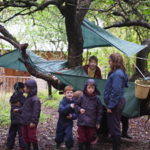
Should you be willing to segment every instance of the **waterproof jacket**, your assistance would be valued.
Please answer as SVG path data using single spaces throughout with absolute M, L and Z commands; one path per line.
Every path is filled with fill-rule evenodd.
M 97 78 L 102 79 L 101 71 L 99 67 L 97 65 L 96 68 L 94 78 Z M 85 65 L 83 68 L 86 73 L 88 74 L 88 71 L 89 65 Z
M 117 70 L 109 75 L 107 80 L 106 83 L 104 93 L 104 100 L 107 106 L 107 108 L 112 109 L 114 108 L 119 104 L 120 100 L 124 99 L 124 88 L 127 87 L 128 87 L 128 77 L 126 73 L 121 69 L 117 69 Z
M 68 98 L 64 97 L 61 102 L 60 102 L 58 111 L 59 113 L 59 117 L 58 121 L 60 124 L 64 124 L 63 123 L 72 125 L 73 124 L 73 120 L 77 119 L 77 112 L 76 114 L 75 109 L 70 107 L 70 104 L 75 102 L 73 101 L 75 100 L 66 99 Z M 67 117 L 70 113 L 72 115 L 72 119 L 67 119 Z
M 82 96 L 78 99 L 77 106 L 77 110 L 79 114 L 78 119 L 78 126 L 85 126 L 92 127 L 96 127 L 96 124 L 100 124 L 101 119 L 102 115 L 102 106 L 99 98 L 97 97 L 99 96 L 93 96 L 89 97 L 89 96 L 84 95 Z M 80 114 L 80 110 L 81 108 L 85 109 L 85 113 L 84 114 Z
M 23 105 L 25 101 L 25 96 L 24 96 L 22 91 L 18 91 L 14 92 L 10 99 L 11 108 L 10 115 L 11 120 L 11 124 L 21 124 L 21 112 L 20 111 L 18 112 L 14 112 L 14 109 L 18 109 L 22 108 Z
M 78 98 L 76 105 L 77 103 L 76 109 L 79 114 L 78 119 L 78 126 L 85 126 L 92 127 L 96 127 L 96 124 L 100 124 L 101 119 L 102 115 L 102 105 L 99 98 L 98 98 L 97 94 L 99 94 L 100 93 L 96 87 L 96 84 L 94 80 L 92 79 L 88 79 L 85 85 L 85 87 L 83 93 L 84 93 L 83 96 L 79 97 L 79 100 Z M 95 86 L 95 93 L 94 91 L 93 95 L 88 95 L 86 89 L 88 84 L 91 84 Z M 80 110 L 81 108 L 85 109 L 85 113 L 84 114 L 80 114 Z
M 30 90 L 23 106 L 22 111 L 22 123 L 23 125 L 27 125 L 31 123 L 38 124 L 39 121 L 41 108 L 41 104 L 39 98 L 37 96 L 37 85 L 35 81 L 33 80 L 27 80 L 25 84 Z

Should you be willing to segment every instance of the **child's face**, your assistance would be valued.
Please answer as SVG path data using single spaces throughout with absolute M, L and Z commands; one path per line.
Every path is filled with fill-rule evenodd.
M 89 65 L 90 69 L 95 69 L 97 65 L 97 62 L 94 60 L 90 60 Z
M 27 86 L 24 87 L 24 92 L 27 93 L 29 93 L 29 88 L 28 90 Z
M 67 99 L 72 99 L 73 97 L 73 91 L 67 90 L 64 94 Z
M 93 85 L 89 85 L 88 84 L 87 89 L 88 94 L 93 94 L 95 90 L 95 86 Z

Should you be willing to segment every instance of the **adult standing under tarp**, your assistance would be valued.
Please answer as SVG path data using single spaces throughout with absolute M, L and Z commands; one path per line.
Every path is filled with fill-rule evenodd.
M 122 56 L 120 54 L 116 53 L 112 54 L 111 54 L 109 58 L 110 71 L 105 87 L 104 96 L 104 100 L 106 104 L 107 114 L 107 122 L 109 130 L 110 133 L 112 137 L 113 149 L 114 150 L 120 150 L 121 142 L 121 135 L 120 124 L 121 116 L 123 109 L 125 105 L 124 90 L 125 87 L 127 87 L 128 78 L 126 72 L 125 74 L 125 69 Z

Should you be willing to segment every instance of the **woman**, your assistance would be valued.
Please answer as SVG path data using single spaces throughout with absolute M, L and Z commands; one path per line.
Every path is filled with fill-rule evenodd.
M 112 54 L 111 54 L 109 58 L 110 72 L 108 76 L 108 79 L 105 86 L 104 96 L 104 100 L 106 104 L 107 114 L 107 120 L 109 131 L 112 137 L 113 149 L 114 150 L 120 150 L 121 141 L 121 137 L 120 124 L 121 116 L 123 109 L 125 105 L 124 92 L 124 88 L 127 87 L 128 78 L 126 72 L 125 74 L 125 69 L 122 56 L 120 54 L 116 53 Z

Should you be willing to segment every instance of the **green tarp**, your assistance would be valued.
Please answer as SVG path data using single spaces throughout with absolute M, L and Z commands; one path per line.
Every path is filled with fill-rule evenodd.
M 119 50 L 121 51 L 128 56 L 134 55 L 135 54 L 140 51 L 146 47 L 146 45 L 139 45 L 128 41 L 122 40 L 116 37 L 109 32 L 87 20 L 84 20 L 82 24 L 82 30 L 84 42 L 84 46 L 82 47 L 87 48 L 102 47 L 109 46 L 113 46 Z
M 27 53 L 30 59 L 29 61 L 29 63 L 31 59 L 31 63 L 33 62 L 34 67 L 38 69 L 42 72 L 49 73 L 53 71 L 56 71 L 64 68 L 67 67 L 67 62 L 65 61 L 48 61 L 35 54 L 31 51 L 27 51 Z M 6 54 L 5 54 L 2 56 L 0 56 L 0 67 L 2 67 L 18 70 L 23 71 L 27 71 L 27 70 L 25 66 L 20 60 L 22 60 L 21 53 L 17 50 L 15 50 L 10 52 Z
M 88 78 L 82 67 L 78 67 L 74 69 L 62 70 L 67 67 L 67 63 L 62 61 L 48 61 L 38 56 L 32 52 L 31 51 L 27 51 L 27 55 L 28 54 L 30 59 L 28 60 L 34 68 L 43 73 L 50 74 L 50 73 L 54 75 L 63 82 L 63 83 L 68 85 L 69 84 L 73 86 L 76 90 L 83 90 L 83 89 L 85 82 Z M 132 118 L 140 115 L 140 101 L 134 97 L 134 83 L 129 83 L 129 88 L 127 88 L 125 92 L 125 96 L 127 101 L 123 114 L 128 117 Z M 10 52 L 2 56 L 0 56 L 0 66 L 2 67 L 14 69 L 23 71 L 27 71 L 23 63 L 20 61 L 18 60 L 22 59 L 20 52 L 17 50 Z M 101 95 L 102 104 L 103 102 L 103 92 L 105 84 L 105 80 L 95 79 L 97 83 L 98 87 L 102 94 Z

